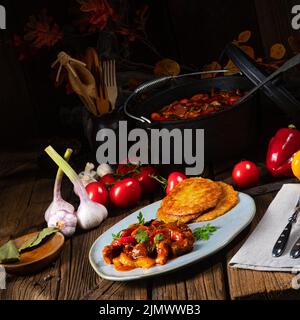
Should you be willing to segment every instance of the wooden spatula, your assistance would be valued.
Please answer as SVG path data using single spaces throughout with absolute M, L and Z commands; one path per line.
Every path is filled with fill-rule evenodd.
M 68 73 L 68 78 L 71 85 L 73 89 L 79 96 L 88 110 L 95 115 L 98 115 L 96 105 L 92 100 L 97 98 L 97 94 L 96 83 L 94 78 L 91 72 L 87 69 L 85 64 L 81 61 L 74 59 L 64 52 L 60 52 L 56 61 L 52 65 L 52 69 L 57 63 L 61 63 L 60 64 L 57 75 L 56 80 L 58 82 L 62 68 L 64 66 Z

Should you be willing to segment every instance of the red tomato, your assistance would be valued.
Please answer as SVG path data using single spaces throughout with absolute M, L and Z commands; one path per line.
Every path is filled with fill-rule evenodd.
M 136 170 L 139 166 L 140 165 L 129 163 L 125 163 L 127 164 L 119 164 L 116 171 L 117 174 L 121 174 L 123 175 L 133 173 L 135 172 L 135 168 Z
M 166 194 L 168 194 L 174 189 L 177 184 L 181 182 L 187 178 L 183 173 L 179 172 L 174 172 L 169 175 L 167 183 Z
M 133 176 L 139 181 L 143 193 L 148 194 L 153 192 L 157 190 L 159 185 L 159 183 L 150 176 L 152 175 L 156 175 L 158 174 L 157 169 L 151 166 L 146 166 L 145 167 L 141 167 L 137 170 L 141 171 Z
M 105 206 L 107 206 L 109 199 L 109 195 L 105 185 L 100 182 L 92 182 L 86 186 L 86 190 L 89 197 L 92 201 L 99 203 Z
M 232 177 L 235 183 L 241 188 L 248 188 L 258 184 L 260 176 L 260 173 L 258 168 L 253 162 L 249 161 L 242 161 L 235 166 L 232 173 Z
M 104 176 L 100 179 L 100 182 L 104 184 L 108 189 L 114 185 L 119 179 L 112 174 L 108 174 Z
M 141 197 L 141 187 L 137 179 L 133 178 L 127 178 L 117 182 L 110 190 L 110 198 L 113 204 L 118 207 L 123 208 L 127 208 L 133 206 L 137 204 Z

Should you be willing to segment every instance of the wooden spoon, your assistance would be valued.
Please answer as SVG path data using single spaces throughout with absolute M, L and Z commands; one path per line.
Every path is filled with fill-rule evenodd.
M 45 268 L 58 258 L 61 251 L 63 247 L 64 241 L 64 237 L 59 231 L 46 240 L 40 245 L 34 249 L 22 252 L 20 256 L 20 261 L 15 263 L 7 264 L 2 264 L 5 269 L 7 273 L 22 275 L 30 274 L 35 273 Z M 25 235 L 14 240 L 16 247 L 18 248 L 27 240 L 37 235 L 40 232 L 36 232 L 29 234 Z

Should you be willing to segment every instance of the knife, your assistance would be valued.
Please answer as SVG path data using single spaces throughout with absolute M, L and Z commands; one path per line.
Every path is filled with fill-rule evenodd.
M 289 238 L 292 228 L 293 224 L 297 221 L 297 219 L 300 209 L 300 197 L 299 199 L 294 213 L 289 219 L 289 223 L 288 223 L 276 242 L 273 248 L 273 249 L 272 253 L 273 257 L 280 257 L 283 253 L 285 249 L 288 242 Z

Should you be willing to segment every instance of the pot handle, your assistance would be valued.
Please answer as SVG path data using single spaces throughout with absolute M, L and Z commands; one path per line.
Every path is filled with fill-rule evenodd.
M 151 124 L 152 123 L 151 120 L 148 119 L 142 116 L 143 117 L 137 117 L 130 113 L 127 108 L 130 102 L 136 95 L 140 93 L 146 89 L 149 89 L 156 86 L 161 84 L 174 78 L 173 76 L 166 76 L 168 77 L 163 77 L 158 79 L 152 80 L 145 83 L 136 88 L 132 94 L 128 97 L 123 106 L 124 112 L 126 115 L 127 116 L 135 120 L 145 123 Z

